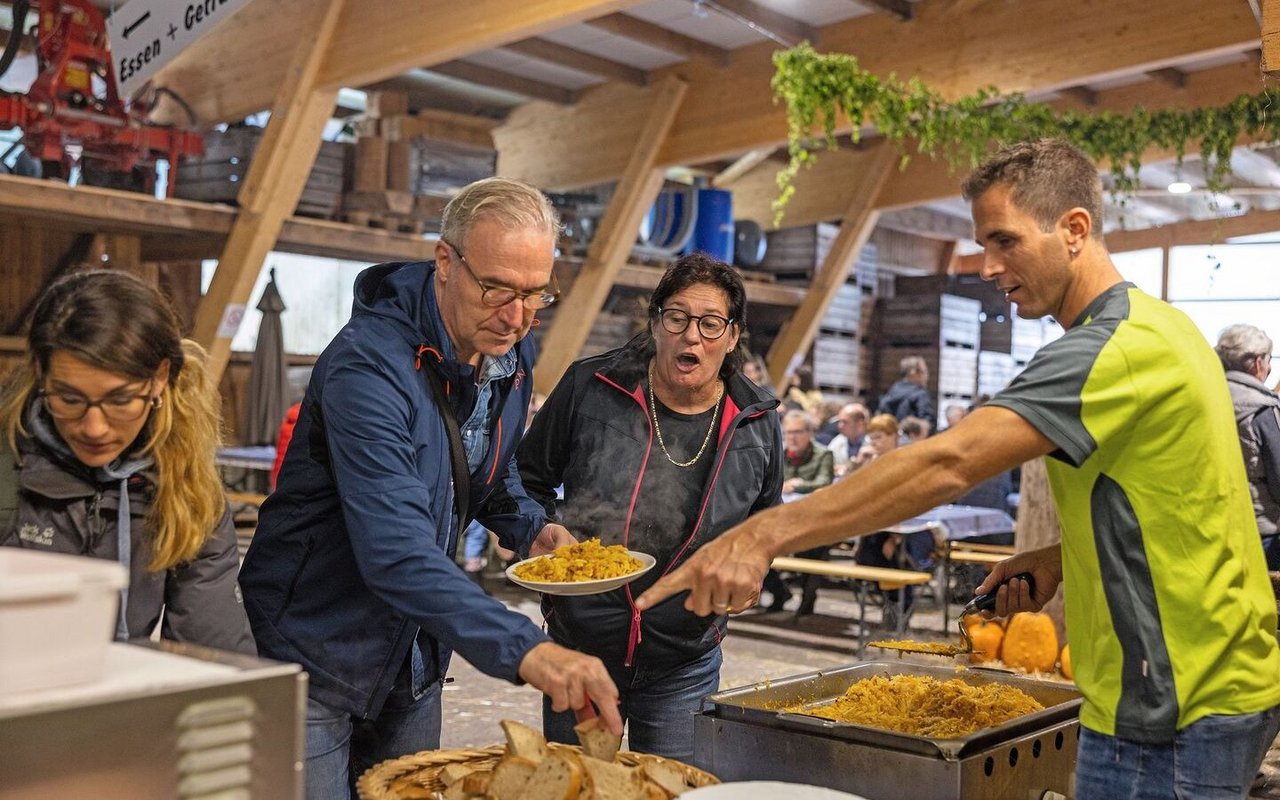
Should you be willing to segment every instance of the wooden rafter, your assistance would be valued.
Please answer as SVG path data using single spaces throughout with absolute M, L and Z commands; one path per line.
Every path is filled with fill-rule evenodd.
M 902 21 L 911 21 L 915 15 L 914 3 L 910 0 L 861 0 L 864 2 L 890 14 Z
M 776 11 L 751 0 L 707 0 L 707 6 L 760 31 L 783 40 L 787 45 L 794 45 L 806 40 L 814 44 L 818 43 L 819 32 L 816 28 L 798 19 Z
M 535 37 L 505 45 L 504 49 L 539 60 L 602 77 L 608 80 L 615 80 L 640 86 L 648 84 L 648 74 L 645 70 L 599 56 L 545 39 Z
M 686 90 L 685 84 L 677 78 L 669 77 L 654 86 L 652 102 L 646 109 L 646 123 L 635 133 L 632 156 L 588 250 L 587 258 L 561 307 L 557 308 L 555 321 L 544 340 L 534 374 L 536 389 L 545 394 L 551 391 L 580 351 L 597 316 L 629 255 L 642 219 L 653 203 L 663 183 L 664 171 L 655 166 L 657 154 L 675 118 Z
M 823 262 L 816 272 L 805 300 L 783 327 L 771 347 L 766 360 L 770 379 L 780 393 L 785 391 L 785 382 L 796 356 L 808 350 L 826 312 L 846 278 L 850 266 L 874 229 L 879 215 L 875 207 L 876 198 L 897 162 L 897 152 L 888 141 L 882 140 L 868 147 L 866 167 L 857 178 L 852 200 L 842 217 L 840 229 Z
M 285 221 L 296 206 L 320 146 L 321 135 L 336 103 L 337 89 L 317 87 L 317 78 L 325 51 L 336 28 L 345 0 L 326 0 L 299 20 L 294 57 L 272 108 L 271 117 L 238 196 L 240 212 L 230 232 L 208 291 L 197 310 L 191 335 L 209 351 L 209 367 L 215 382 L 219 380 L 230 356 L 230 344 L 266 256 L 276 242 Z
M 1261 27 L 1262 49 L 1262 70 L 1267 73 L 1272 73 L 1280 71 L 1280 0 L 1262 0 L 1262 16 Z
M 415 69 L 449 61 L 629 7 L 643 0 L 469 0 L 465 4 L 447 0 L 367 0 L 346 5 L 316 84 L 329 88 L 371 85 Z M 233 121 L 269 107 L 290 61 L 289 49 L 280 47 L 281 35 L 293 36 L 297 20 L 306 17 L 315 0 L 260 0 L 248 3 L 230 18 L 181 53 L 156 75 L 155 82 L 179 93 L 192 105 L 202 123 Z M 161 121 L 185 122 L 180 113 L 170 111 Z
M 635 17 L 620 13 L 615 13 L 588 20 L 587 25 L 662 50 L 691 59 L 702 59 L 719 67 L 729 66 L 730 60 L 730 51 Z
M 1067 99 L 1072 100 L 1080 104 L 1091 108 L 1097 106 L 1099 101 L 1099 92 L 1082 85 L 1080 86 L 1064 87 L 1057 90 L 1060 95 Z
M 1155 80 L 1099 91 L 1098 111 L 1122 111 L 1141 105 L 1152 110 L 1163 108 L 1191 108 L 1218 105 L 1257 88 L 1257 61 L 1225 65 L 1188 74 L 1187 87 L 1176 89 Z M 858 151 L 841 149 L 819 154 L 816 168 L 801 170 L 794 180 L 795 194 L 787 208 L 782 225 L 790 226 L 809 224 L 838 218 L 851 200 L 850 176 L 859 174 L 866 156 Z M 906 208 L 958 195 L 963 174 L 954 171 L 944 162 L 915 155 L 904 170 L 894 172 L 877 201 L 881 209 Z M 776 168 L 764 163 L 734 183 L 735 216 L 755 220 L 770 229 L 775 218 L 771 206 L 778 193 L 775 180 Z M 1166 151 L 1152 150 L 1145 157 L 1149 162 L 1171 156 Z M 1068 101 L 1056 105 L 1060 110 L 1070 107 Z
M 575 99 L 575 92 L 571 90 L 490 67 L 459 60 L 434 65 L 429 68 L 432 72 L 472 83 L 523 95 L 530 98 L 566 105 L 573 103 Z
M 1097 81 L 1106 76 L 1141 73 L 1181 59 L 1244 51 L 1257 45 L 1258 28 L 1244 3 L 1206 3 L 1201 0 L 1166 0 L 1154 16 L 1148 0 L 1112 0 L 1105 15 L 1064 16 L 1058 0 L 1021 0 L 1017 3 L 921 3 L 907 38 L 898 22 L 880 13 L 861 16 L 821 28 L 824 51 L 857 53 L 862 66 L 883 76 L 893 72 L 918 78 L 947 97 L 960 97 L 992 84 L 1008 92 L 1036 92 Z M 777 45 L 767 42 L 734 50 L 734 67 L 726 71 L 696 60 L 654 71 L 654 75 L 677 74 L 691 86 L 681 114 L 659 159 L 666 166 L 706 163 L 786 141 L 785 107 L 774 103 L 769 85 L 774 72 L 771 59 Z M 626 159 L 627 125 L 624 112 L 598 133 L 615 141 L 582 158 L 579 129 L 538 125 L 545 135 L 536 149 L 531 141 L 517 145 L 531 156 L 523 163 L 505 157 L 506 172 L 547 188 L 589 185 L 617 178 Z M 847 133 L 851 125 L 842 119 L 835 132 Z M 956 46 L 981 39 L 981 46 Z M 593 95 L 606 103 L 608 92 Z M 585 92 L 579 104 L 592 102 Z
M 1146 72 L 1152 78 L 1163 82 L 1171 88 L 1178 89 L 1185 88 L 1187 81 L 1187 73 L 1182 70 L 1171 67 L 1156 69 Z
M 775 152 L 774 148 L 760 148 L 745 153 L 724 169 L 715 175 L 712 181 L 713 185 L 720 188 L 727 188 L 744 175 L 750 172 L 769 158 Z
M 1280 210 L 1254 211 L 1235 217 L 1184 222 L 1154 228 L 1130 231 L 1116 231 L 1105 235 L 1108 251 L 1121 252 L 1152 248 L 1221 243 L 1228 238 L 1261 234 L 1280 231 Z

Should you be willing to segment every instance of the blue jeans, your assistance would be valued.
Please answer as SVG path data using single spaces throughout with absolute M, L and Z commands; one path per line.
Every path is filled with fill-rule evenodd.
M 628 748 L 633 751 L 649 753 L 690 763 L 693 756 L 693 733 L 694 715 L 699 709 L 702 698 L 718 690 L 722 653 L 718 646 L 695 660 L 659 674 L 646 672 L 643 667 L 634 669 L 629 680 L 620 680 L 621 676 L 610 670 L 620 693 L 620 710 L 628 736 Z M 572 711 L 554 712 L 549 698 L 543 697 L 543 732 L 550 741 L 577 744 L 579 739 L 573 729 L 577 718 Z
M 309 698 L 307 702 L 305 787 L 307 800 L 346 800 L 356 797 L 355 781 L 367 769 L 385 760 L 439 747 L 441 726 L 441 683 L 432 684 L 414 698 L 414 692 L 398 683 L 389 695 L 383 709 L 375 719 L 361 720 Z
M 489 531 L 480 523 L 473 520 L 464 533 L 463 538 L 464 558 L 468 559 L 480 557 L 486 554 L 489 543 Z
M 1080 800 L 1221 800 L 1245 798 L 1263 757 L 1280 728 L 1280 705 L 1267 711 L 1241 715 L 1209 715 L 1178 732 L 1172 744 L 1145 744 L 1101 734 L 1082 728 L 1078 751 L 1076 798 Z

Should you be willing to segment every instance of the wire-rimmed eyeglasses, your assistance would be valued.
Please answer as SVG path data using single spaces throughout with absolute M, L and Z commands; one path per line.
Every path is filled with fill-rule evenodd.
M 710 340 L 715 340 L 722 337 L 734 320 L 717 315 L 693 315 L 678 309 L 660 309 L 658 311 L 662 327 L 668 332 L 674 334 L 683 334 L 687 329 L 691 321 L 696 321 L 698 331 L 703 338 Z
M 525 308 L 531 310 L 545 309 L 556 302 L 560 293 L 553 273 L 549 285 L 533 291 L 523 291 L 504 286 L 487 284 L 478 277 L 462 252 L 451 242 L 441 239 L 443 243 L 449 246 L 457 255 L 458 259 L 472 278 L 482 290 L 481 302 L 488 307 L 499 308 L 519 299 Z
M 160 397 L 151 395 L 152 383 L 149 382 L 145 391 L 137 394 L 111 394 L 103 398 L 91 401 L 83 395 L 73 392 L 41 390 L 37 393 L 49 414 L 56 419 L 67 421 L 79 421 L 85 417 L 90 408 L 97 407 L 108 421 L 115 423 L 124 423 L 136 421 L 151 409 L 159 406 Z

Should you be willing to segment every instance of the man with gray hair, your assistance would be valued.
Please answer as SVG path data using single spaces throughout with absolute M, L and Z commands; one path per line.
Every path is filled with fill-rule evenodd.
M 537 312 L 554 302 L 557 292 L 552 272 L 559 222 L 546 196 L 527 184 L 494 177 L 467 186 L 446 207 L 434 262 L 381 264 L 365 270 L 356 279 L 352 317 L 316 362 L 274 493 L 266 501 L 240 576 L 245 604 L 262 656 L 300 663 L 310 675 L 306 720 L 307 798 L 348 798 L 356 777 L 378 761 L 440 746 L 442 684 L 454 649 L 487 675 L 530 684 L 549 695 L 556 710 L 581 709 L 594 701 L 606 726 L 621 735 L 617 690 L 599 659 L 558 646 L 524 615 L 488 596 L 453 563 L 459 538 L 473 517 L 497 534 L 502 545 L 523 555 L 547 553 L 574 538 L 525 493 L 514 459 L 533 388 L 534 343 L 528 334 Z
M 1264 385 L 1271 371 L 1273 343 L 1264 331 L 1252 325 L 1236 324 L 1225 329 L 1221 334 L 1215 349 L 1225 368 L 1257 521 L 1267 559 L 1268 571 L 1280 571 L 1280 398 Z
M 878 413 L 891 414 L 900 421 L 912 416 L 928 421 L 931 428 L 936 424 L 936 415 L 934 401 L 928 390 L 929 370 L 925 360 L 919 356 L 907 356 L 900 360 L 900 378 L 881 399 L 878 408 Z

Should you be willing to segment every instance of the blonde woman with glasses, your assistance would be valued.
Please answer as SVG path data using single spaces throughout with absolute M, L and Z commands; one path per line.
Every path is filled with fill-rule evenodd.
M 237 558 L 235 534 L 214 462 L 220 427 L 218 394 L 205 369 L 203 350 L 182 337 L 178 317 L 158 291 L 124 272 L 90 271 L 63 278 L 51 286 L 36 306 L 28 340 L 29 360 L 9 377 L 0 411 L 6 436 L 0 446 L 0 544 L 47 552 L 76 554 L 119 561 L 131 577 L 122 593 L 115 635 L 118 640 L 148 638 L 158 625 L 163 638 L 254 654 L 256 650 L 236 584 Z

